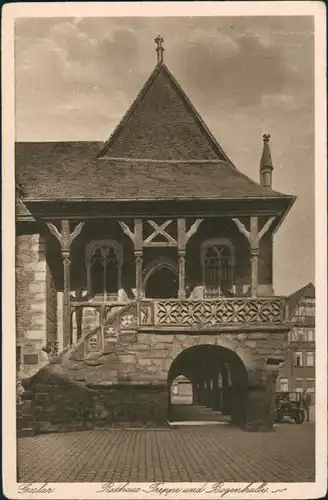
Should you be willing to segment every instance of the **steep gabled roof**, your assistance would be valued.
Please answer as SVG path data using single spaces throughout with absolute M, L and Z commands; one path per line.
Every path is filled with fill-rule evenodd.
M 307 284 L 307 285 L 293 293 L 288 298 L 289 313 L 290 319 L 294 316 L 297 307 L 300 302 L 305 298 L 315 298 L 315 288 L 314 286 L 311 282 Z
M 212 160 L 223 161 L 231 164 L 229 159 L 206 126 L 188 98 L 164 63 L 159 63 L 155 68 L 130 108 L 114 131 L 101 152 L 99 157 L 166 160 Z
M 215 199 L 278 199 L 290 197 L 259 185 L 225 162 L 192 162 L 150 161 L 95 159 L 100 149 L 99 143 L 87 143 L 73 142 L 71 143 L 16 143 L 16 176 L 25 194 L 24 201 L 35 200 L 147 200 L 164 199 L 168 200 Z

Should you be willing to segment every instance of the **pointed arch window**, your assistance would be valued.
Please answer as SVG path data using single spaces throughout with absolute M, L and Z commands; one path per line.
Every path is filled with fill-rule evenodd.
M 117 298 L 117 294 L 122 285 L 122 276 L 123 254 L 122 246 L 115 240 L 97 240 L 89 243 L 86 248 L 87 285 L 88 289 L 88 295 L 91 296 L 99 295 L 105 298 Z
M 203 279 L 203 284 L 206 298 L 225 296 L 229 294 L 233 286 L 234 260 L 234 248 L 230 240 L 226 239 L 212 239 L 204 242 L 201 247 L 201 260 Z
M 160 257 L 151 261 L 145 268 L 143 272 L 143 281 L 144 295 L 149 298 L 178 298 L 178 268 L 177 263 L 164 257 Z

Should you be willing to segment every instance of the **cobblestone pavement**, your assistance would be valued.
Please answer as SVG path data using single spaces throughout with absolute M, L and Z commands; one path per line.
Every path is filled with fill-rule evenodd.
M 311 423 L 300 424 L 282 423 L 269 433 L 248 433 L 229 425 L 186 427 L 180 427 L 170 430 L 96 430 L 55 434 L 46 434 L 33 437 L 23 437 L 18 439 L 18 478 L 19 482 L 171 482 L 232 482 L 273 482 L 314 481 L 314 458 L 315 426 Z

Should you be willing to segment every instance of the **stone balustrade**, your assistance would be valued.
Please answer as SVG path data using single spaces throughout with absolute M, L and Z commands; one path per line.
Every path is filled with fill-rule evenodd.
M 282 325 L 288 321 L 288 313 L 286 303 L 286 299 L 282 297 L 276 297 L 264 298 L 222 298 L 216 299 L 194 300 L 165 299 L 163 300 L 143 300 L 140 310 L 139 327 L 143 327 L 168 328 L 172 327 L 177 328 L 207 328 L 248 326 L 253 328 L 256 326 Z

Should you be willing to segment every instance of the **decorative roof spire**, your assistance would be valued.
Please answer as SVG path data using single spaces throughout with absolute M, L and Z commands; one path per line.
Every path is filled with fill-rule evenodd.
M 157 62 L 158 64 L 163 63 L 163 55 L 165 48 L 164 50 L 163 44 L 164 40 L 159 34 L 154 40 L 156 44 L 157 60 Z
M 260 166 L 263 167 L 270 167 L 273 169 L 272 159 L 271 156 L 269 144 L 270 139 L 270 135 L 268 134 L 263 134 L 263 149 L 261 161 Z
M 261 159 L 260 164 L 260 183 L 263 187 L 267 187 L 272 188 L 272 177 L 273 165 L 270 150 L 269 143 L 270 139 L 270 135 L 264 133 L 263 138 L 263 150 Z

